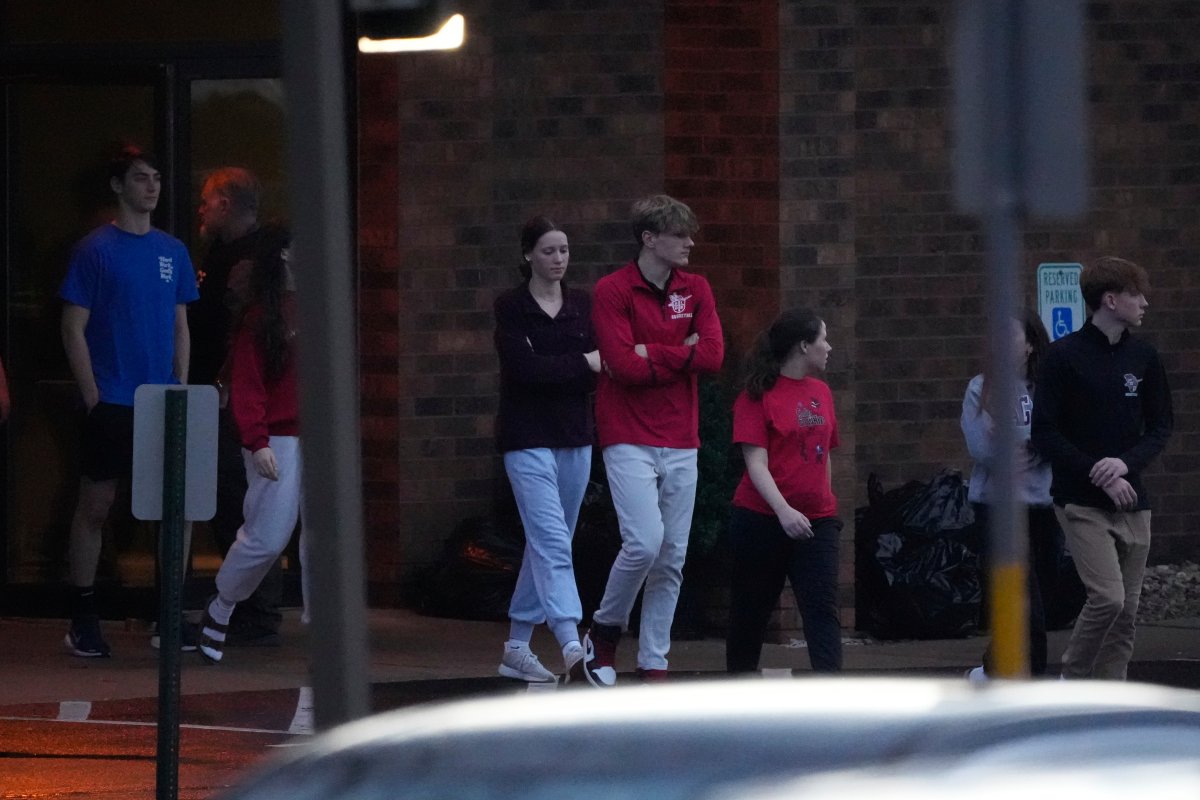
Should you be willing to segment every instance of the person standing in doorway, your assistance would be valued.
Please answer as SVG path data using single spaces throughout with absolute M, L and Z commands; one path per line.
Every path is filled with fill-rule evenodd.
M 277 259 L 290 240 L 287 231 L 276 225 L 259 223 L 262 188 L 256 176 L 245 168 L 225 166 L 211 172 L 203 184 L 199 209 L 200 235 L 209 244 L 198 275 L 199 300 L 188 309 L 193 351 L 190 377 L 191 383 L 216 385 L 221 395 L 218 434 L 217 512 L 208 525 L 221 556 L 226 556 L 243 522 L 242 510 L 247 484 L 239 436 L 228 405 L 228 373 L 224 370 L 232 336 L 233 285 L 245 282 L 256 267 Z M 282 570 L 274 563 L 252 594 L 238 605 L 228 632 L 228 646 L 278 646 L 281 621 Z
M 1010 402 L 996 405 L 1012 416 L 1020 443 L 1015 490 L 1027 511 L 1028 556 L 1027 573 L 1028 614 L 1028 649 L 1031 675 L 1038 676 L 1045 674 L 1048 659 L 1045 606 L 1056 585 L 1062 533 L 1056 519 L 1050 492 L 1051 467 L 1049 462 L 1031 447 L 1030 436 L 1038 368 L 1049 346 L 1049 339 L 1040 317 L 1031 309 L 1025 309 L 1019 318 L 1012 321 L 1012 340 L 1019 372 L 1016 395 Z M 974 462 L 969 483 L 968 498 L 973 505 L 976 520 L 985 536 L 989 536 L 988 509 L 994 500 L 993 473 L 997 466 L 994 451 L 996 421 L 991 412 L 991 397 L 986 372 L 972 378 L 965 391 L 960 422 L 968 451 Z M 973 681 L 985 680 L 991 673 L 991 646 L 983 655 L 983 664 L 968 671 L 967 678 Z M 984 552 L 990 547 L 990 541 L 985 541 Z
M 1103 257 L 1083 268 L 1079 286 L 1091 315 L 1080 330 L 1051 344 L 1039 372 L 1037 400 L 1033 408 L 1032 443 L 1051 462 L 1054 507 L 1087 595 L 1063 657 L 1063 678 L 1124 680 L 1133 653 L 1136 616 L 1150 541 L 1151 503 L 1140 475 L 1166 445 L 1173 428 L 1172 402 L 1166 374 L 1155 348 L 1130 332 L 1141 325 L 1148 303 L 1149 279 L 1143 267 L 1122 258 Z
M 680 588 L 696 493 L 698 436 L 698 375 L 719 370 L 724 354 L 723 336 L 711 287 L 702 276 L 685 271 L 699 224 L 688 205 L 665 195 L 652 195 L 632 204 L 632 230 L 640 249 L 635 259 L 596 283 L 593 304 L 593 321 L 604 369 L 599 376 L 596 401 L 597 430 L 610 489 L 618 517 L 622 546 L 612 567 L 603 597 L 584 640 L 585 676 L 594 687 L 616 685 L 615 653 L 639 591 L 643 589 L 637 669 L 643 681 L 666 680 L 670 634 Z
M 495 303 L 495 341 L 501 368 L 499 409 L 496 422 L 497 441 L 524 528 L 526 542 L 522 564 L 509 609 L 510 631 L 498 670 L 502 676 L 532 682 L 554 682 L 557 676 L 543 666 L 529 646 L 535 625 L 546 623 L 561 647 L 566 680 L 582 680 L 583 651 L 578 634 L 582 611 L 573 568 L 572 537 L 590 474 L 593 434 L 590 396 L 601 364 L 591 327 L 591 301 L 587 293 L 564 285 L 569 258 L 568 236 L 549 219 L 538 215 L 524 225 L 521 234 L 523 284 L 503 293 Z
M 842 670 L 842 639 L 837 603 L 838 567 L 841 524 L 831 480 L 831 451 L 838 446 L 838 427 L 830 387 L 817 376 L 825 372 L 830 351 L 825 322 L 809 309 L 786 311 L 763 333 L 749 359 L 743 389 L 734 403 L 733 442 L 740 444 L 747 469 L 734 494 L 729 527 L 733 563 L 730 620 L 726 646 L 727 671 L 733 674 L 756 672 L 769 619 L 788 578 L 801 615 L 812 669 L 822 673 Z
M 114 501 L 119 479 L 128 479 L 132 471 L 134 391 L 142 384 L 171 384 L 187 381 L 190 345 L 185 306 L 197 298 L 195 277 L 186 247 L 179 240 L 152 226 L 150 218 L 160 199 L 161 175 L 152 156 L 131 144 L 122 148 L 110 162 L 109 184 L 117 200 L 116 220 L 89 233 L 75 248 L 59 295 L 64 301 L 62 335 L 68 361 L 87 412 L 82 441 L 82 470 L 78 502 L 72 521 L 68 554 L 70 582 L 73 588 L 72 620 L 64 643 L 73 654 L 82 657 L 108 657 L 111 651 L 99 624 L 94 585 L 100 557 L 103 527 Z M 189 553 L 186 530 L 183 558 Z

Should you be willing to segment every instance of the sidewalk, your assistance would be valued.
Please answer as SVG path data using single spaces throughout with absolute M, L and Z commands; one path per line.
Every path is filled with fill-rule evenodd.
M 68 654 L 63 645 L 65 620 L 0 618 L 0 741 L 5 741 L 5 788 L 17 796 L 56 798 L 88 797 L 151 800 L 155 797 L 158 659 L 144 628 L 105 622 L 105 633 L 115 653 L 112 659 L 81 659 Z M 308 671 L 307 632 L 294 610 L 285 612 L 282 647 L 228 649 L 220 666 L 208 666 L 194 653 L 183 654 L 179 779 L 179 800 L 212 800 L 269 755 L 306 738 L 312 726 Z M 496 670 L 507 622 L 470 622 L 423 617 L 408 611 L 374 610 L 369 612 L 371 702 L 376 712 L 426 702 L 484 694 L 527 691 L 525 685 L 496 676 Z M 965 668 L 977 664 L 986 639 L 969 639 L 880 643 L 848 638 L 844 656 L 847 673 L 961 677 Z M 1200 619 L 1141 626 L 1131 678 L 1200 689 Z M 676 642 L 671 653 L 672 670 L 682 679 L 724 673 L 724 643 L 714 640 Z M 807 669 L 807 654 L 801 646 L 768 645 L 761 664 L 765 669 Z M 557 644 L 543 630 L 532 643 L 547 665 L 557 669 Z M 633 671 L 636 646 L 629 640 L 619 653 L 618 668 L 623 674 Z M 1068 633 L 1055 631 L 1051 637 L 1052 661 L 1060 654 Z
M 10 707 L 78 701 L 94 703 L 157 697 L 158 653 L 149 647 L 147 632 L 114 622 L 103 623 L 114 654 L 110 659 L 83 659 L 69 655 L 61 642 L 67 626 L 63 620 L 0 618 L 0 716 L 9 716 Z M 407 610 L 370 610 L 370 681 L 376 685 L 456 679 L 495 679 L 501 645 L 507 634 L 507 622 L 474 622 L 426 617 Z M 309 684 L 307 630 L 299 623 L 297 610 L 286 610 L 280 648 L 229 648 L 221 665 L 206 665 L 196 653 L 183 653 L 182 693 L 186 696 L 299 689 Z M 978 662 L 987 639 L 976 637 L 966 639 L 884 642 L 848 638 L 845 653 L 846 671 L 953 675 Z M 1200 618 L 1139 625 L 1135 662 L 1189 662 L 1200 677 Z M 718 639 L 674 642 L 671 654 L 671 670 L 683 673 L 721 673 L 724 669 L 724 642 Z M 761 667 L 808 669 L 807 652 L 801 647 L 766 645 Z M 532 644 L 549 668 L 559 670 L 558 646 L 544 630 L 539 630 Z M 618 671 L 633 672 L 636 644 L 629 638 L 619 651 Z M 1057 662 L 1069 632 L 1056 631 L 1050 637 L 1051 662 Z

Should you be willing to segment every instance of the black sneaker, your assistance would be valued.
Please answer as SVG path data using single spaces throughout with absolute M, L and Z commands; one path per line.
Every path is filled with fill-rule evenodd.
M 615 655 L 621 632 L 620 627 L 593 623 L 582 642 L 584 656 L 582 661 L 584 676 L 590 685 L 599 688 L 615 687 L 617 680 L 615 665 Z
M 231 621 L 226 637 L 225 645 L 229 647 L 260 647 L 277 648 L 282 645 L 281 637 L 278 631 L 256 626 L 244 625 L 239 625 L 235 622 Z
M 181 652 L 195 652 L 198 648 L 198 633 L 197 626 L 190 622 L 185 618 L 181 618 Z M 161 640 L 156 621 L 151 628 L 150 646 L 156 650 L 160 649 Z
M 64 640 L 64 644 L 75 656 L 92 658 L 101 657 L 111 657 L 111 648 L 103 637 L 97 615 L 83 615 L 72 620 Z

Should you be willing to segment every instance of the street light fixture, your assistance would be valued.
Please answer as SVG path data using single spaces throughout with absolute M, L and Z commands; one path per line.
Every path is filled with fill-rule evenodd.
M 437 32 L 427 36 L 417 37 L 375 39 L 364 35 L 358 39 L 358 48 L 361 53 L 390 53 L 456 49 L 462 45 L 465 37 L 465 18 L 460 14 L 453 14 L 441 27 Z

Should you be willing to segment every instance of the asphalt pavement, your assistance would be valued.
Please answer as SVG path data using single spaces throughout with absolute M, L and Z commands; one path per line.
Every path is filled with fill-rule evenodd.
M 112 659 L 84 659 L 70 656 L 64 647 L 65 620 L 0 618 L 0 796 L 51 798 L 153 798 L 155 783 L 154 752 L 157 712 L 158 658 L 141 623 L 105 622 L 105 634 L 113 648 Z M 180 798 L 210 798 L 272 752 L 308 737 L 312 730 L 307 629 L 300 624 L 297 611 L 288 610 L 279 647 L 229 648 L 221 665 L 206 665 L 196 653 L 183 654 L 181 718 Z M 371 699 L 375 711 L 490 693 L 527 691 L 524 685 L 495 675 L 508 624 L 432 618 L 401 610 L 371 610 L 369 619 Z M 846 673 L 957 677 L 976 663 L 987 640 L 981 637 L 947 640 L 882 642 L 848 636 L 845 649 Z M 1200 690 L 1200 619 L 1141 625 L 1130 679 Z M 724 643 L 718 639 L 674 642 L 671 657 L 672 673 L 679 679 L 720 676 L 724 667 Z M 809 669 L 803 642 L 765 646 L 762 665 L 768 677 L 804 676 Z M 532 645 L 549 668 L 558 671 L 558 649 L 551 636 L 540 630 Z M 617 655 L 623 680 L 631 680 L 636 646 L 628 640 Z M 1051 660 L 1063 651 L 1068 632 L 1051 633 Z

